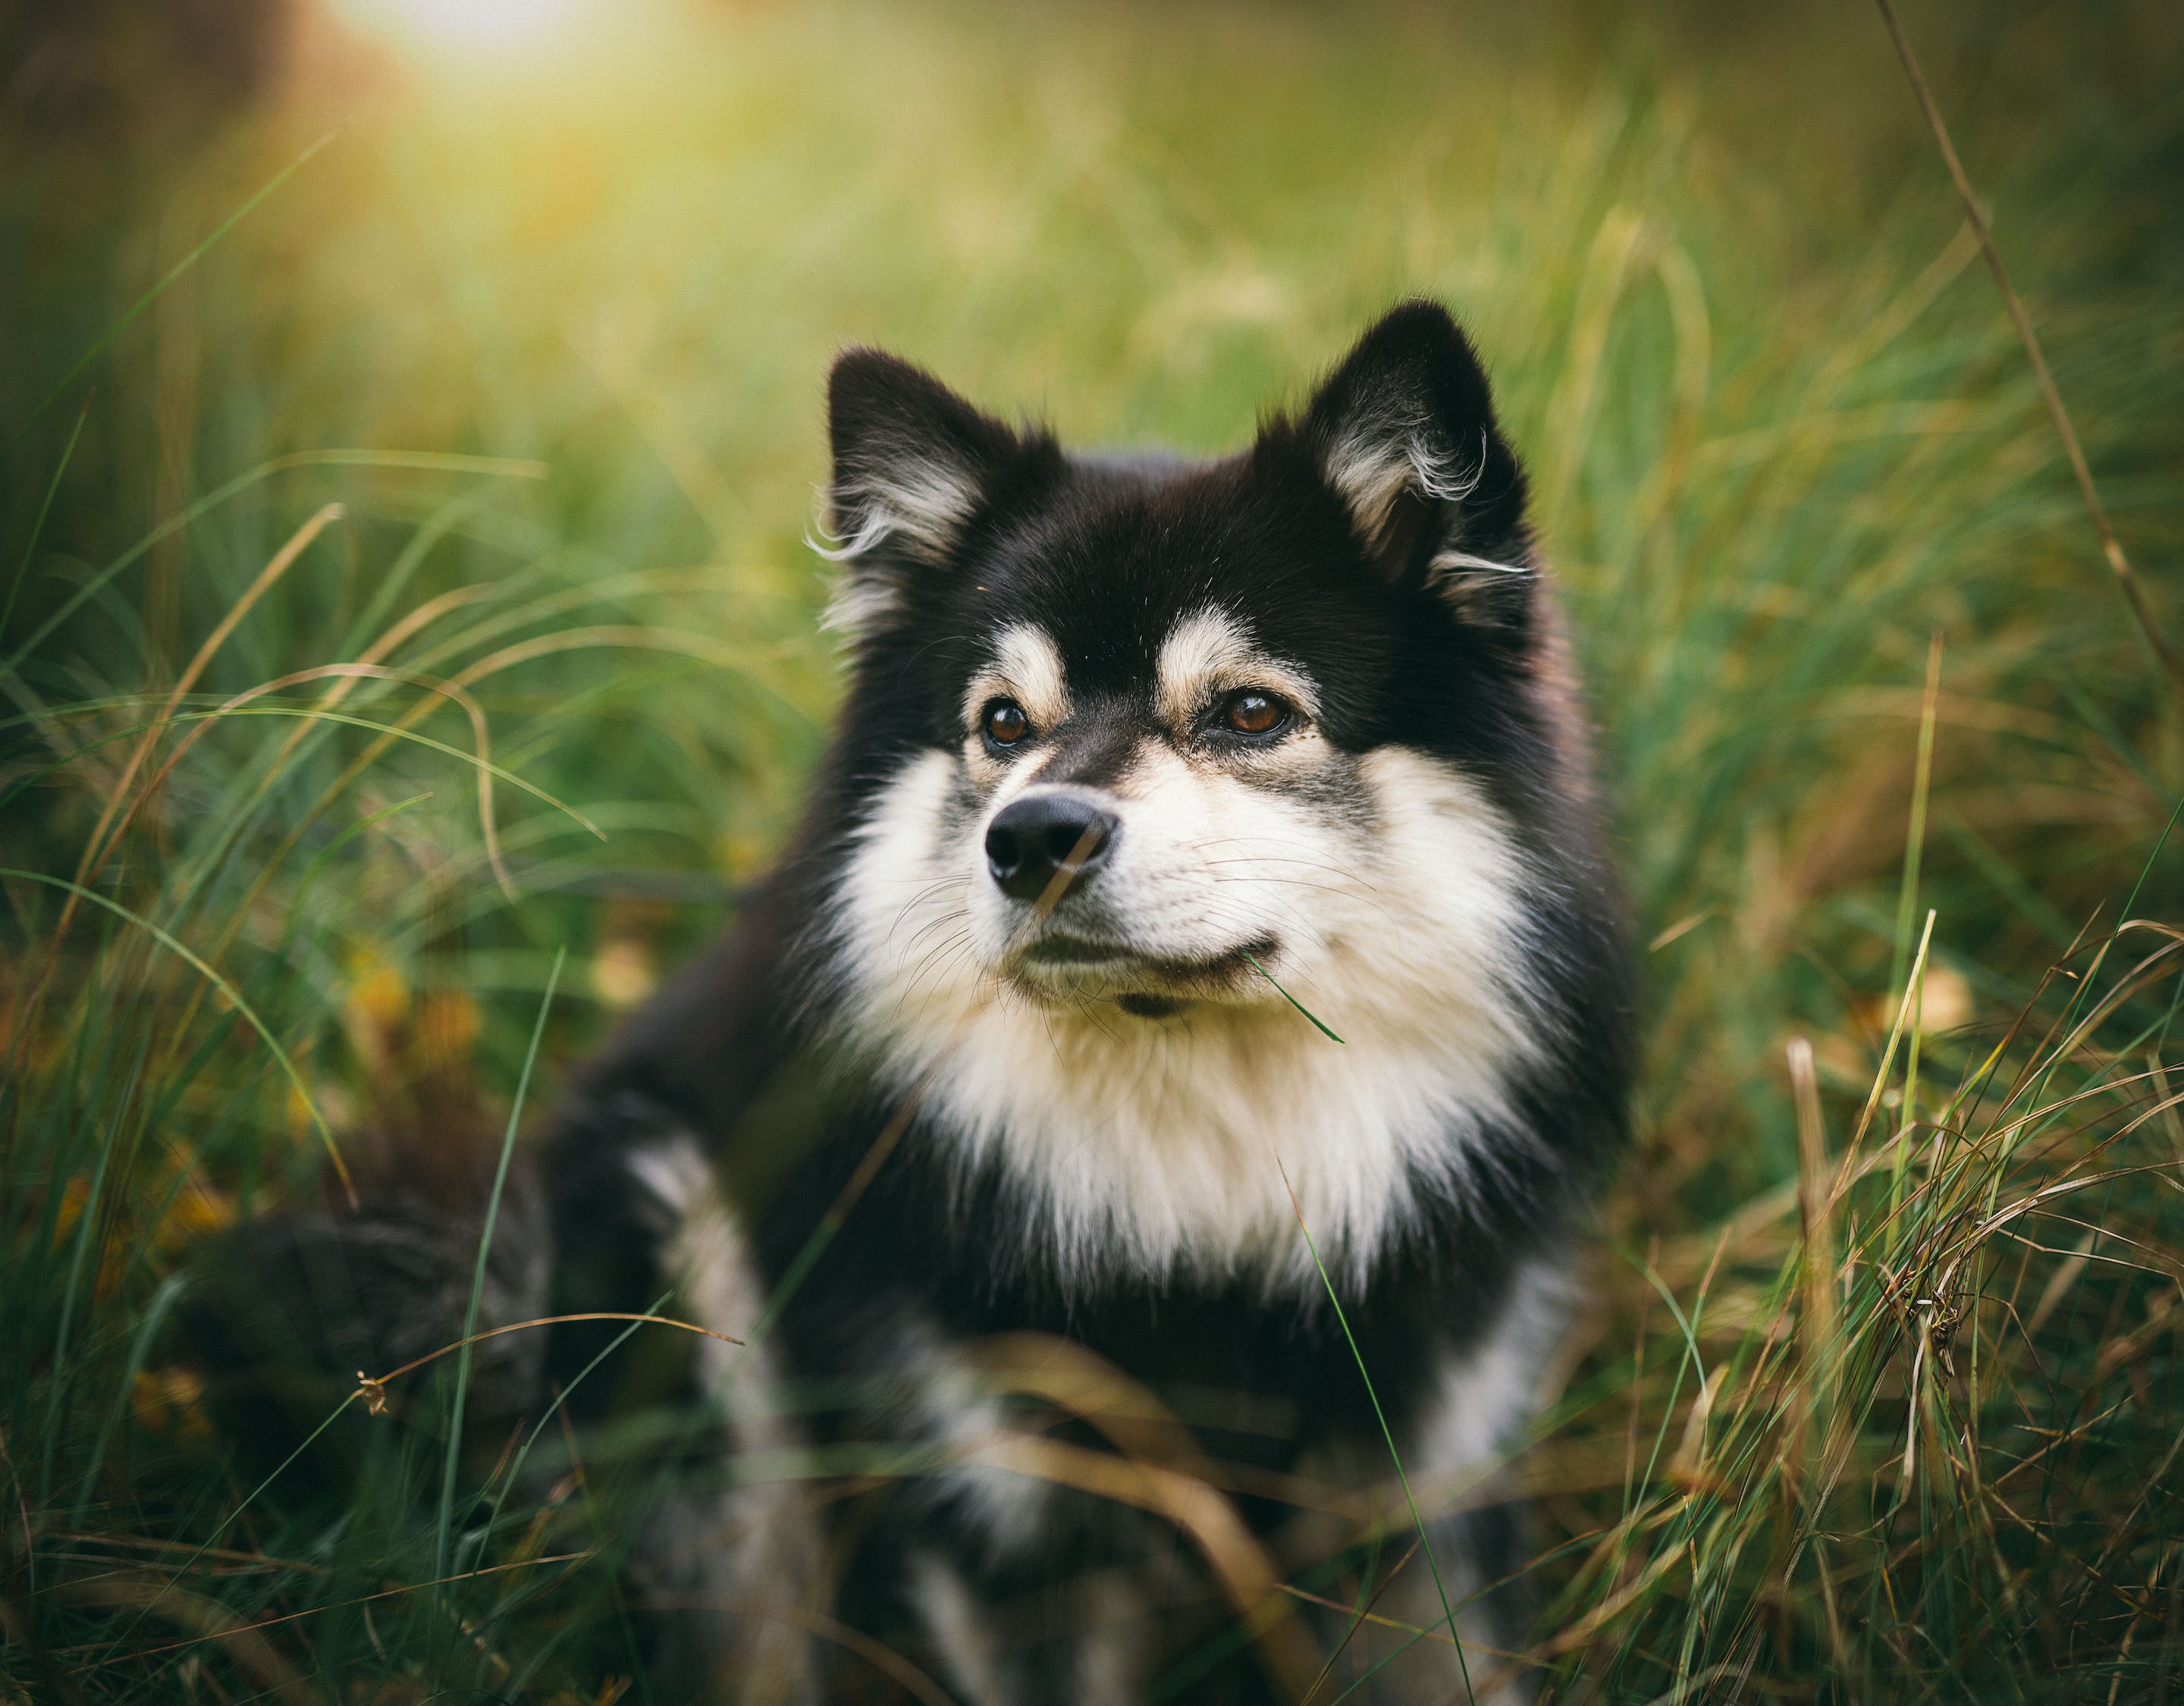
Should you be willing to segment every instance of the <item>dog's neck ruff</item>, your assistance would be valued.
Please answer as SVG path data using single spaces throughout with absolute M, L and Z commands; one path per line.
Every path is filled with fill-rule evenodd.
M 937 750 L 914 758 L 881 790 L 840 876 L 830 939 L 840 1035 L 872 1057 L 897 1095 L 922 1084 L 921 1124 L 965 1171 L 998 1168 L 1022 1207 L 1013 1227 L 1069 1285 L 1187 1274 L 1262 1280 L 1270 1289 L 1319 1285 L 1300 1218 L 1330 1269 L 1361 1282 L 1433 1197 L 1444 1201 L 1514 1142 L 1531 1142 L 1510 1107 L 1512 1073 L 1540 1056 L 1544 1026 L 1524 967 L 1520 859 L 1498 816 L 1468 781 L 1421 753 L 1386 748 L 1365 760 L 1379 818 L 1379 855 L 1334 903 L 1317 895 L 1323 928 L 1284 968 L 1284 984 L 1344 1039 L 1335 1043 L 1269 988 L 1260 1002 L 1197 1004 L 1170 1019 L 1135 1020 L 1109 1005 L 1066 1010 L 1037 1005 L 976 964 L 963 925 L 967 885 L 983 878 L 951 843 L 952 757 Z

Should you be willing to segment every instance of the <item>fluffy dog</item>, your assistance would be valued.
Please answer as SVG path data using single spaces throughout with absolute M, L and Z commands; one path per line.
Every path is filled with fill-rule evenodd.
M 1622 1135 L 1628 1054 L 1625 967 L 1574 691 L 1525 516 L 1525 486 L 1473 351 L 1443 309 L 1413 302 L 1376 325 L 1297 418 L 1273 420 L 1243 454 L 1206 463 L 1068 455 L 1044 432 L 1011 430 L 915 367 L 872 349 L 842 355 L 830 380 L 831 524 L 854 681 L 803 832 L 737 931 L 639 1017 L 588 1075 L 554 1146 L 564 1301 L 640 1308 L 671 1285 L 717 1330 L 764 1340 L 739 1364 L 746 1388 L 793 1383 L 808 1400 L 767 1408 L 726 1392 L 741 1449 L 886 1444 L 922 1463 L 853 1536 L 805 1531 L 777 1486 L 724 1493 L 665 1520 L 650 1569 L 661 1603 L 735 1608 L 670 1620 L 670 1668 L 800 1696 L 818 1661 L 749 1606 L 787 1592 L 900 1644 L 961 1696 L 994 1703 L 1134 1701 L 1208 1636 L 1180 1610 L 1204 1582 L 1171 1518 L 1089 1493 L 1026 1441 L 1095 1453 L 1131 1443 L 1079 1419 L 1056 1432 L 1057 1369 L 1144 1424 L 1156 1408 L 1232 1487 L 1387 1483 L 1383 1416 L 1413 1484 L 1479 1465 L 1524 1420 L 1570 1259 L 1570 1218 Z M 1503 1647 L 1518 1633 L 1491 1587 L 1516 1568 L 1507 1511 L 1445 1518 L 1428 1535 L 1461 1631 Z M 1441 1698 L 1462 1686 L 1447 1647 L 1423 1642 L 1374 1679 L 1387 1698 Z M 1432 1569 L 1413 1558 L 1379 1610 L 1423 1626 L 1442 1620 Z M 719 1180 L 770 1171 L 737 1157 L 779 1142 L 775 1122 L 802 1127 L 795 1163 L 741 1199 Z M 1243 1508 L 1276 1552 L 1314 1522 L 1262 1496 Z M 783 1078 L 825 1104 L 770 1120 Z
M 1453 1496 L 1527 1420 L 1574 1255 L 1574 1220 L 1624 1135 L 1629 974 L 1575 690 L 1525 510 L 1525 483 L 1472 348 L 1440 307 L 1416 301 L 1374 325 L 1299 414 L 1270 420 L 1242 453 L 1212 461 L 1078 455 L 982 412 L 922 371 L 873 349 L 844 353 L 830 378 L 830 527 L 852 677 L 803 830 L 729 936 L 644 1010 L 581 1078 L 543 1155 L 543 1224 L 506 1231 L 560 1311 L 663 1308 L 740 1340 L 665 1369 L 609 1322 L 557 1328 L 543 1369 L 588 1419 L 666 1396 L 703 1422 L 636 1456 L 671 1471 L 628 1536 L 658 1699 L 844 1698 L 880 1642 L 978 1706 L 1292 1698 L 1345 1635 L 1343 1684 L 1382 1664 L 1355 1699 L 1521 1698 L 1518 1514 L 1488 1495 Z M 1374 1617 L 1439 1631 L 1422 1641 L 1266 1596 L 1280 1575 L 1314 1593 L 1379 1592 Z M 1395 1479 L 1390 1439 L 1429 1516 L 1422 1540 Z

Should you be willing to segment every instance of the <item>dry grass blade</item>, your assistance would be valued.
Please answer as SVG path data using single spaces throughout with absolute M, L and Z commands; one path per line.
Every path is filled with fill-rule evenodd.
M 1224 1476 L 1181 1420 L 1148 1389 L 1082 1345 L 1043 1334 L 1013 1334 L 982 1342 L 971 1363 L 1003 1389 L 1042 1398 L 1099 1429 L 1129 1464 L 1150 1476 L 1146 1484 L 1164 1494 L 1157 1508 L 1191 1532 L 1267 1654 L 1270 1666 L 1294 1698 L 1301 1680 L 1309 1686 L 1316 1656 L 1303 1632 L 1283 1619 L 1285 1603 L 1268 1600 L 1281 1580 L 1271 1559 L 1221 1491 Z M 1083 1490 L 1102 1492 L 1113 1480 L 1104 1475 L 1100 1485 Z M 1187 1485 L 1205 1490 L 1179 1492 Z
M 1890 0 L 1875 1 L 1947 168 L 1967 219 L 2002 294 L 2070 463 L 2107 560 L 2143 635 L 2154 652 L 2176 694 L 2184 699 L 2184 668 L 2163 637 L 2098 492 L 2090 467 L 2023 303 L 2010 281 L 1946 126 Z
M 475 1333 L 448 1344 L 375 1378 L 359 1371 L 357 1396 L 364 1399 L 373 1415 L 387 1413 L 387 1386 L 393 1381 L 470 1346 L 505 1335 L 544 1326 L 588 1320 L 615 1320 L 661 1325 L 739 1346 L 745 1341 L 697 1324 L 653 1314 L 623 1312 L 583 1312 L 531 1319 Z
M 194 1631 L 197 1639 L 219 1641 L 237 1667 L 285 1706 L 321 1706 L 321 1697 L 258 1631 L 215 1602 L 155 1576 L 115 1574 L 96 1581 L 64 1584 L 56 1591 L 64 1601 L 147 1614 Z
M 1030 1435 L 1010 1434 L 967 1447 L 964 1460 L 1043 1480 L 1157 1514 L 1188 1535 L 1251 1631 L 1285 1698 L 1297 1699 L 1312 1683 L 1318 1659 L 1304 1633 L 1290 1618 L 1291 1603 L 1281 1592 L 1281 1579 L 1230 1500 L 1205 1480 L 1158 1464 Z
M 1835 1196 L 1828 1174 L 1825 1133 L 1810 1041 L 1799 1036 L 1788 1045 L 1788 1057 L 1799 1145 L 1798 1197 L 1803 1240 L 1804 1336 L 1807 1447 L 1814 1453 L 1829 1425 L 1826 1408 L 1834 1388 L 1837 1356 L 1837 1280 L 1830 1209 Z
M 107 806 L 90 833 L 75 880 L 81 884 L 89 883 L 114 849 L 120 828 L 114 824 L 114 814 L 125 807 L 131 815 L 142 806 L 142 796 L 131 794 L 131 784 L 183 700 L 238 625 L 268 590 L 284 576 L 324 529 L 344 514 L 343 505 L 330 502 L 315 511 L 270 559 L 248 588 L 232 604 L 176 680 L 159 712 L 130 757 L 112 790 Z M 53 931 L 56 939 L 65 934 L 74 908 L 72 901 Z
M 464 686 L 419 672 L 359 661 L 318 666 L 289 673 L 248 689 L 212 707 L 179 743 L 142 791 L 131 815 L 142 809 L 142 803 L 153 798 L 195 744 L 209 733 L 222 716 L 232 713 L 267 695 L 312 681 L 335 678 L 342 684 L 323 699 L 320 709 L 331 710 L 347 687 L 361 679 L 411 683 L 448 700 L 463 710 L 471 726 L 477 761 L 476 767 L 480 828 L 488 861 L 504 895 L 512 901 L 518 897 L 501 852 L 493 806 L 493 783 L 496 770 L 492 763 L 489 726 L 482 707 Z M 300 729 L 290 738 L 292 743 L 308 730 Z M 115 833 L 126 830 L 126 820 Z
M 579 1551 L 518 1559 L 460 1572 L 437 1580 L 397 1585 L 377 1592 L 248 1623 L 207 1630 L 181 1641 L 137 1648 L 136 1657 L 148 1658 L 184 1649 L 209 1640 L 228 1641 L 281 1625 L 294 1624 L 326 1612 L 382 1602 L 419 1592 L 551 1565 L 583 1564 L 597 1555 L 592 1551 Z M 314 1568 L 283 1560 L 280 1567 L 289 1569 Z

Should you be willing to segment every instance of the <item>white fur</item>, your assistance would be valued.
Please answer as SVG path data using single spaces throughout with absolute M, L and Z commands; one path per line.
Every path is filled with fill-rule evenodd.
M 916 1555 L 911 1568 L 911 1595 L 950 1670 L 950 1679 L 964 1690 L 972 1706 L 1015 1706 L 1021 1698 L 1021 1662 L 1012 1666 L 999 1637 L 1006 1627 L 1006 1609 L 982 1607 L 955 1567 L 930 1553 Z M 1080 1626 L 1066 1657 L 1078 1672 L 1072 1698 L 1084 1706 L 1125 1706 L 1144 1697 L 1141 1656 L 1136 1650 L 1146 1608 L 1136 1586 L 1112 1574 L 1088 1576 L 1071 1586 L 1070 1599 Z
M 1452 577 L 1468 571 L 1488 572 L 1504 576 L 1524 577 L 1534 571 L 1524 566 L 1496 561 L 1473 554 L 1451 549 L 1439 552 L 1429 560 L 1429 570 L 1437 577 Z
M 1247 687 L 1268 689 L 1282 694 L 1308 717 L 1318 713 L 1317 696 L 1307 676 L 1254 647 L 1242 625 L 1229 613 L 1211 606 L 1184 617 L 1164 640 L 1156 664 L 1155 690 L 1156 713 L 1173 729 L 1184 731 L 1220 695 Z
M 1011 1706 L 994 1639 L 993 1620 L 979 1605 L 959 1572 L 939 1555 L 925 1552 L 911 1560 L 911 1596 L 956 1684 L 967 1691 L 972 1706 Z
M 669 1669 L 683 1676 L 721 1671 L 738 1678 L 738 1698 L 772 1706 L 795 1706 L 814 1697 L 816 1675 L 806 1629 L 827 1597 L 819 1529 L 794 1469 L 802 1441 L 772 1392 L 777 1372 L 763 1343 L 738 1349 L 707 1337 L 696 1341 L 697 1383 L 722 1407 L 738 1464 L 766 1459 L 781 1467 L 777 1479 L 749 1480 L 667 1501 L 652 1518 L 638 1546 L 635 1570 L 642 1585 L 682 1617 L 669 1625 Z M 712 1332 L 748 1340 L 762 1312 L 766 1292 L 738 1225 L 722 1198 L 694 1139 L 674 1132 L 628 1156 L 630 1172 L 677 1215 L 678 1224 L 665 1254 L 678 1289 L 671 1311 Z
M 1127 968 L 1010 972 L 1024 909 L 1001 895 L 983 868 L 983 828 L 999 806 L 1037 782 L 1028 762 L 981 789 L 959 755 L 933 750 L 911 760 L 882 790 L 842 880 L 835 930 L 853 984 L 846 1029 L 877 1042 L 890 1074 L 905 1087 L 933 1065 L 927 1104 L 966 1160 L 997 1160 L 1028 1192 L 1035 1228 L 1071 1274 L 1116 1264 L 1142 1273 L 1259 1270 L 1271 1284 L 1315 1284 L 1297 1209 L 1329 1260 L 1362 1272 L 1409 1210 L 1418 1174 L 1457 1183 L 1481 1160 L 1480 1123 L 1502 1113 L 1510 1068 L 1535 1054 L 1538 1019 L 1521 978 L 1521 862 L 1506 824 L 1474 783 L 1422 753 L 1396 747 L 1343 759 L 1308 728 L 1262 755 L 1214 763 L 1150 739 L 1107 802 L 1123 824 L 1086 915 L 1141 952 L 1203 962 L 1270 934 L 1280 943 L 1267 970 L 1346 1040 L 1332 1042 L 1249 971 L 1168 1019 L 1134 1019 L 1113 1005 L 1131 986 Z M 1312 804 L 1295 783 L 1350 764 L 1353 811 Z
M 807 533 L 806 544 L 822 558 L 847 565 L 822 619 L 822 627 L 852 636 L 867 632 L 899 609 L 902 590 L 897 577 L 872 558 L 878 548 L 892 540 L 913 558 L 931 563 L 945 560 L 978 507 L 979 491 L 967 474 L 932 460 L 906 460 L 870 463 L 844 473 L 832 500 L 836 523 L 850 530 L 830 544 Z
M 1070 699 L 1062 659 L 1051 638 L 1029 623 L 1015 623 L 1002 629 L 994 640 L 989 664 L 973 677 L 963 699 L 963 719 L 967 728 L 974 727 L 979 711 L 995 697 L 1013 699 L 1024 711 L 1035 730 L 1052 728 L 1069 715 Z
M 1365 539 L 1377 540 L 1397 499 L 1408 489 L 1442 502 L 1461 504 L 1473 493 L 1485 472 L 1485 443 L 1476 466 L 1465 466 L 1454 451 L 1429 431 L 1423 415 L 1375 413 L 1356 422 L 1328 448 L 1323 464 L 1329 479 L 1346 499 Z
M 934 1493 L 978 1522 L 990 1554 L 998 1558 L 1032 1553 L 1042 1538 L 1053 1492 L 1050 1482 L 982 1460 L 1014 1430 L 993 1378 L 965 1358 L 957 1345 L 922 1320 L 896 1319 L 883 1324 L 885 1362 L 901 1375 L 883 1422 L 894 1424 L 889 1431 L 941 1447 L 948 1461 L 928 1479 Z
M 1377 543 L 1398 499 L 1407 490 L 1460 507 L 1475 491 L 1485 473 L 1487 451 L 1483 431 L 1478 462 L 1467 466 L 1418 421 L 1407 415 L 1373 415 L 1358 423 L 1327 449 L 1323 464 L 1329 478 L 1346 501 L 1362 538 Z M 1451 546 L 1437 551 L 1428 564 L 1430 582 L 1458 606 L 1468 610 L 1477 576 L 1526 577 L 1534 571 L 1525 565 L 1496 560 Z
M 844 574 L 838 579 L 820 620 L 821 628 L 853 640 L 884 622 L 900 607 L 900 590 L 891 578 L 875 574 Z M 806 544 L 822 555 L 832 555 L 832 549 L 807 537 Z
M 1540 1373 L 1566 1319 L 1571 1289 L 1568 1276 L 1536 1264 L 1516 1276 L 1508 1302 L 1490 1332 L 1462 1355 L 1446 1360 L 1403 1458 L 1414 1480 L 1440 1480 L 1446 1497 L 1459 1494 L 1473 1484 L 1490 1479 L 1503 1456 L 1538 1408 Z
M 1077 1699 L 1085 1706 L 1128 1706 L 1145 1698 L 1142 1647 L 1149 1609 L 1140 1585 L 1122 1572 L 1110 1572 L 1081 1581 L 1073 1590 L 1084 1629 L 1077 1656 L 1079 1674 Z
M 667 1198 L 681 1208 L 678 1228 L 667 1252 L 669 1268 L 678 1279 L 678 1299 L 691 1313 L 694 1324 L 732 1338 L 748 1340 L 762 1314 L 767 1293 L 742 1229 L 722 1196 L 694 1139 L 678 1135 L 671 1146 L 638 1151 L 628 1164 L 641 1178 L 671 1178 L 681 1188 L 680 1198 Z M 771 1355 L 763 1343 L 733 1346 L 710 1338 L 700 1341 L 697 1354 L 702 1385 L 711 1391 L 736 1363 L 752 1379 L 771 1374 Z
M 1410 1497 L 1416 1496 L 1437 1550 L 1434 1570 L 1414 1565 L 1397 1575 L 1379 1597 L 1379 1612 L 1398 1625 L 1445 1629 L 1446 1603 L 1457 1606 L 1457 1627 L 1468 1649 L 1462 1665 L 1445 1645 L 1412 1642 L 1391 1629 L 1360 1630 L 1351 1646 L 1359 1669 L 1385 1664 L 1375 1677 L 1390 1701 L 1522 1706 L 1534 1697 L 1533 1679 L 1501 1658 L 1523 1634 L 1502 1611 L 1474 1597 L 1486 1587 L 1474 1550 L 1465 1542 L 1462 1514 L 1509 1497 L 1503 1463 L 1539 1405 L 1540 1370 L 1565 1319 L 1572 1287 L 1568 1275 L 1536 1259 L 1513 1276 L 1510 1296 L 1485 1335 L 1461 1354 L 1434 1352 L 1440 1363 L 1422 1413 L 1402 1440 L 1401 1458 L 1408 1489 L 1389 1480 L 1384 1458 L 1376 1467 L 1381 1519 L 1399 1536 L 1412 1526 Z
M 833 546 L 817 548 L 829 560 L 852 560 L 865 556 L 889 538 L 903 538 L 913 552 L 931 560 L 945 556 L 978 505 L 978 488 L 967 477 L 943 465 L 929 461 L 906 460 L 869 466 L 856 471 L 836 489 L 837 513 L 855 520 L 855 530 Z

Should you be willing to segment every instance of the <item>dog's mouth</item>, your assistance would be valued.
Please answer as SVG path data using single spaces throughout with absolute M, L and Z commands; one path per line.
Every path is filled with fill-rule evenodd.
M 1261 936 L 1208 957 L 1189 957 L 1150 952 L 1121 941 L 1060 930 L 1045 930 L 1013 956 L 1007 969 L 1013 983 L 1040 999 L 1111 1001 L 1134 1017 L 1169 1017 L 1193 1001 L 1232 996 L 1262 975 L 1256 968 L 1277 954 L 1279 944 L 1273 936 Z

